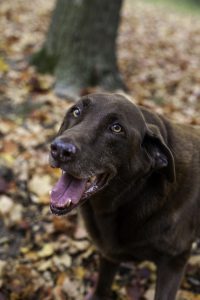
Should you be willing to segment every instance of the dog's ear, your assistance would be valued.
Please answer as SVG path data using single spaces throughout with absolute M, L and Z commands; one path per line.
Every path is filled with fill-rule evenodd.
M 156 170 L 164 173 L 169 181 L 170 182 L 174 182 L 176 178 L 175 173 L 175 167 L 173 155 L 169 148 L 165 143 L 163 138 L 158 127 L 152 124 L 147 124 L 147 128 L 146 133 L 143 140 L 142 146 L 145 151 L 150 159 L 152 166 L 153 170 Z

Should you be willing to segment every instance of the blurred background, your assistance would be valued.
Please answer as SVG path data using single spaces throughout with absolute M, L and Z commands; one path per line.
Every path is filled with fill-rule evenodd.
M 98 256 L 89 241 L 82 225 L 78 226 L 77 210 L 64 217 L 52 216 L 49 209 L 49 192 L 61 172 L 48 167 L 48 147 L 60 124 L 66 110 L 79 96 L 96 91 L 122 91 L 130 95 L 135 103 L 145 106 L 178 122 L 200 126 L 200 0 L 109 0 L 73 0 L 48 0 L 36 0 L 32 1 L 18 0 L 0 0 L 0 7 L 0 300 L 49 300 L 82 299 L 91 289 L 95 282 L 97 274 Z M 135 265 L 122 265 L 113 287 L 113 299 L 124 300 L 153 300 L 156 275 L 154 265 L 148 261 Z M 179 299 L 186 300 L 200 300 L 200 247 L 196 242 L 181 287 Z

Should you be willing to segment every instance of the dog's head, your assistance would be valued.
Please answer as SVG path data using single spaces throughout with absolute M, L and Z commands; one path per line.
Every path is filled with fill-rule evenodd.
M 80 204 L 85 200 L 106 187 L 118 176 L 126 180 L 142 177 L 151 172 L 161 172 L 170 181 L 174 181 L 174 165 L 172 153 L 166 145 L 157 126 L 151 124 L 147 124 L 142 113 L 138 107 L 121 95 L 115 94 L 105 94 L 93 94 L 83 97 L 72 107 L 68 111 L 65 116 L 57 136 L 51 144 L 50 159 L 51 166 L 62 169 L 62 174 L 59 180 L 51 192 L 51 209 L 53 213 L 60 214 L 65 214 Z

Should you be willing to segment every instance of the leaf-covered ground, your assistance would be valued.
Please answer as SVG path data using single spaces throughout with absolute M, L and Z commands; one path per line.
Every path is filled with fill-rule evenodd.
M 70 103 L 59 99 L 53 94 L 53 78 L 46 75 L 39 75 L 28 63 L 28 57 L 41 46 L 50 18 L 50 13 L 54 4 L 54 0 L 16 1 L 7 0 L 1 2 L 0 11 L 0 300 L 47 300 L 82 299 L 84 295 L 90 291 L 95 282 L 97 274 L 98 256 L 89 241 L 83 227 L 79 222 L 76 211 L 63 218 L 52 216 L 49 210 L 49 192 L 59 175 L 59 171 L 53 170 L 48 166 L 48 144 L 57 130 L 65 111 Z M 122 23 L 119 34 L 118 49 L 119 65 L 125 81 L 135 102 L 146 106 L 179 122 L 200 125 L 200 20 L 196 17 L 189 17 L 144 4 L 125 3 L 122 15 Z M 155 283 L 155 266 L 148 261 L 135 266 L 122 265 L 113 287 L 113 299 L 152 300 Z M 200 251 L 197 243 L 192 254 L 181 288 L 180 300 L 200 300 Z

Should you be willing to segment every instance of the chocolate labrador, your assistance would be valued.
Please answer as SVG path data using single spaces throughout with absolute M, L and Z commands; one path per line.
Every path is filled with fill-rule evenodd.
M 110 300 L 110 291 L 112 282 L 120 262 L 148 260 L 153 261 L 157 267 L 157 279 L 155 300 L 174 300 L 188 259 L 193 241 L 200 236 L 200 129 L 187 125 L 178 125 L 144 108 L 135 105 L 123 96 L 118 94 L 109 94 L 99 93 L 82 97 L 73 107 L 68 110 L 57 136 L 51 144 L 50 160 L 51 166 L 62 169 L 62 174 L 59 180 L 51 192 L 51 202 L 50 206 L 53 213 L 60 215 L 65 214 L 79 206 L 89 235 L 101 254 L 100 263 L 99 278 L 94 293 L 89 300 Z

